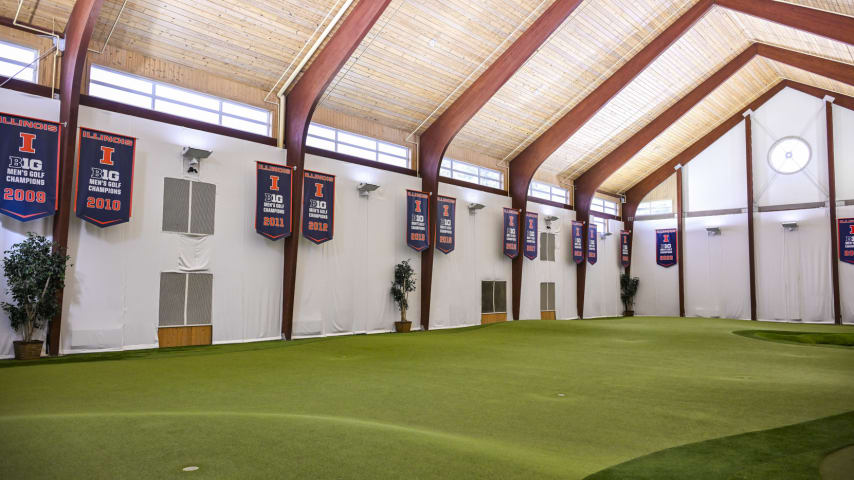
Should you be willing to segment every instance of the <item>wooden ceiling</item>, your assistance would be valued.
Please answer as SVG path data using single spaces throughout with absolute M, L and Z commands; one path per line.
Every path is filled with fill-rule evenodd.
M 421 133 L 555 0 L 394 0 L 329 87 L 321 101 L 322 107 L 403 131 Z M 585 0 L 553 35 L 457 135 L 451 147 L 490 157 L 498 164 L 509 161 L 699 0 Z M 128 0 L 109 44 L 173 62 L 268 90 L 341 0 Z M 541 173 L 571 182 L 755 41 L 854 64 L 854 47 L 715 6 L 671 47 L 598 112 L 541 166 Z M 853 87 L 757 57 L 607 179 L 602 190 L 616 193 L 624 191 L 778 81 L 788 79 L 851 95 Z M 24 0 L 21 20 L 46 28 L 63 29 L 74 0 Z M 106 0 L 95 31 L 92 48 L 100 49 L 124 0 Z M 854 17 L 854 0 L 786 0 L 792 3 Z M 0 3 L 0 16 L 12 18 L 18 3 L 13 0 Z

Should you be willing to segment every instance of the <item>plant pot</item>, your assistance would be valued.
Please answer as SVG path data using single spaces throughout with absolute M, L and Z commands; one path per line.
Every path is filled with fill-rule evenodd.
M 625 310 L 623 314 L 624 317 L 633 317 L 634 315 L 634 310 Z
M 399 321 L 395 322 L 395 329 L 397 333 L 406 333 L 410 332 L 412 322 L 410 321 Z
M 20 360 L 29 360 L 40 359 L 43 345 L 43 341 L 35 340 L 30 342 L 18 341 L 13 342 L 14 347 L 15 359 Z

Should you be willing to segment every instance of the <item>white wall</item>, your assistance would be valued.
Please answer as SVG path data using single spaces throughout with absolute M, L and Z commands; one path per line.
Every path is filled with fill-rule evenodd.
M 640 279 L 634 308 L 636 316 L 679 316 L 679 310 L 678 265 L 666 268 L 657 264 L 655 252 L 656 246 L 656 229 L 676 228 L 676 219 L 674 218 L 654 220 L 643 220 L 634 222 L 633 246 L 632 251 L 633 255 L 631 275 Z M 681 257 L 677 262 L 682 262 Z
M 538 256 L 536 260 L 523 259 L 522 294 L 520 309 L 521 319 L 539 319 L 541 315 L 540 304 L 540 282 L 555 282 L 555 306 L 557 319 L 572 319 L 577 318 L 576 286 L 577 282 L 576 265 L 572 259 L 571 244 L 571 221 L 575 219 L 575 212 L 528 201 L 527 211 L 539 213 L 539 229 L 537 237 L 539 242 L 539 233 L 546 231 L 555 234 L 555 261 L 542 261 Z M 553 222 L 551 230 L 546 230 L 545 216 L 555 216 L 559 219 Z M 539 245 L 540 250 L 544 247 Z
M 834 127 L 835 159 L 836 193 L 838 200 L 854 200 L 854 133 L 854 111 L 834 105 L 833 113 Z M 854 324 L 854 283 L 854 265 L 837 260 L 839 269 L 841 300 L 843 322 Z M 854 206 L 837 207 L 837 218 L 854 218 Z
M 619 277 L 622 269 L 620 265 L 620 237 L 619 233 L 623 228 L 623 221 L 608 220 L 608 229 L 612 235 L 602 239 L 601 234 L 598 242 L 598 259 L 595 265 L 587 263 L 586 270 L 584 310 L 584 318 L 611 317 L 622 315 L 623 307 L 620 298 L 620 282 Z
M 746 196 L 747 189 L 745 160 L 746 150 L 744 120 L 737 125 L 685 165 L 683 169 L 683 194 L 685 211 L 692 212 L 739 208 L 745 208 L 747 203 Z

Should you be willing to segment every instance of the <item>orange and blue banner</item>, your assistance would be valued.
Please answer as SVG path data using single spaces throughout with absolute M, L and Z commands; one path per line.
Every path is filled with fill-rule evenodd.
M 518 256 L 519 250 L 519 240 L 518 236 L 519 226 L 519 216 L 520 212 L 517 210 L 505 207 L 503 210 L 503 251 L 506 256 L 512 259 Z
M 0 113 L 0 163 L 3 173 L 0 177 L 0 213 L 24 222 L 53 215 L 58 207 L 58 186 L 61 127 L 59 123 L 10 114 Z
M 658 265 L 665 267 L 670 267 L 677 264 L 677 229 L 660 229 L 656 231 L 656 260 Z
M 525 231 L 524 256 L 531 260 L 536 260 L 538 249 L 538 214 L 534 212 L 526 212 Z
M 429 215 L 430 197 L 428 193 L 412 190 L 406 190 L 407 210 L 407 224 L 406 237 L 407 245 L 419 252 L 423 251 L 430 246 Z
M 584 252 L 583 233 L 583 222 L 572 221 L 571 226 L 571 249 L 573 261 L 577 264 L 583 263 L 585 258 Z
M 597 228 L 597 224 L 590 223 L 588 226 L 588 240 L 587 259 L 589 264 L 593 265 L 597 262 L 598 258 L 598 247 Z
M 620 263 L 622 267 L 627 268 L 629 267 L 631 259 L 630 258 L 630 232 L 626 231 L 621 231 L 620 236 Z
M 314 243 L 319 244 L 332 240 L 334 228 L 335 182 L 335 176 L 333 175 L 304 170 L 302 224 L 303 236 Z
M 256 171 L 256 201 L 255 224 L 256 232 L 272 240 L 290 237 L 292 233 L 292 201 L 293 171 L 292 167 L 262 162 L 257 162 Z
M 854 218 L 838 219 L 839 247 L 840 260 L 850 264 L 854 264 Z
M 437 236 L 436 249 L 447 254 L 455 249 L 455 217 L 456 199 L 451 197 L 441 196 L 437 196 L 438 210 L 438 223 L 437 228 L 438 232 Z
M 136 138 L 82 127 L 79 131 L 77 163 L 77 181 L 74 204 L 77 217 L 101 228 L 128 222 L 132 213 L 132 199 Z

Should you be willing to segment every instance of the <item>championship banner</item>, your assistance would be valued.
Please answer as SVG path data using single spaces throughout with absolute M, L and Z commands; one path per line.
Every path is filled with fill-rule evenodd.
M 436 248 L 446 254 L 454 250 L 455 246 L 455 209 L 456 199 L 451 197 L 438 196 L 438 239 L 436 243 Z
M 628 268 L 630 264 L 629 242 L 630 236 L 630 232 L 626 231 L 621 231 L 620 236 L 621 240 L 620 245 L 621 250 L 620 261 L 622 267 Z
M 597 231 L 598 229 L 596 224 L 590 223 L 588 227 L 588 244 L 587 259 L 590 264 L 593 265 L 597 262 L 598 258 L 598 246 Z
M 538 214 L 534 212 L 526 212 L 526 226 L 525 235 L 524 256 L 531 260 L 535 260 L 537 256 L 538 244 Z
M 0 163 L 3 169 L 0 185 L 2 192 L 0 199 L 0 213 L 24 222 L 53 215 L 58 207 L 58 183 L 61 127 L 58 123 L 3 113 L 0 113 Z
M 854 264 L 854 218 L 838 219 L 839 243 L 840 260 L 847 263 Z
M 572 257 L 575 263 L 580 265 L 584 260 L 583 231 L 583 222 L 572 221 L 571 226 L 571 245 Z
M 293 167 L 261 162 L 256 162 L 256 201 L 255 224 L 256 232 L 273 240 L 290 237 L 292 233 L 292 213 L 291 209 L 292 197 Z
M 519 212 L 520 211 L 505 207 L 503 210 L 503 244 L 504 254 L 510 258 L 514 258 L 518 256 L 518 232 Z
M 430 198 L 429 194 L 423 192 L 411 190 L 406 190 L 407 208 L 407 224 L 406 239 L 407 245 L 417 251 L 421 252 L 429 247 L 429 202 Z
M 334 226 L 335 176 L 311 171 L 304 169 L 302 224 L 303 236 L 314 243 L 320 244 L 333 239 Z
M 101 228 L 128 222 L 132 212 L 132 196 L 136 138 L 80 127 L 79 132 L 77 163 L 77 181 L 74 204 L 77 217 Z
M 656 231 L 656 256 L 657 264 L 664 267 L 670 267 L 677 264 L 677 256 L 676 252 L 677 244 L 677 229 L 661 229 Z

